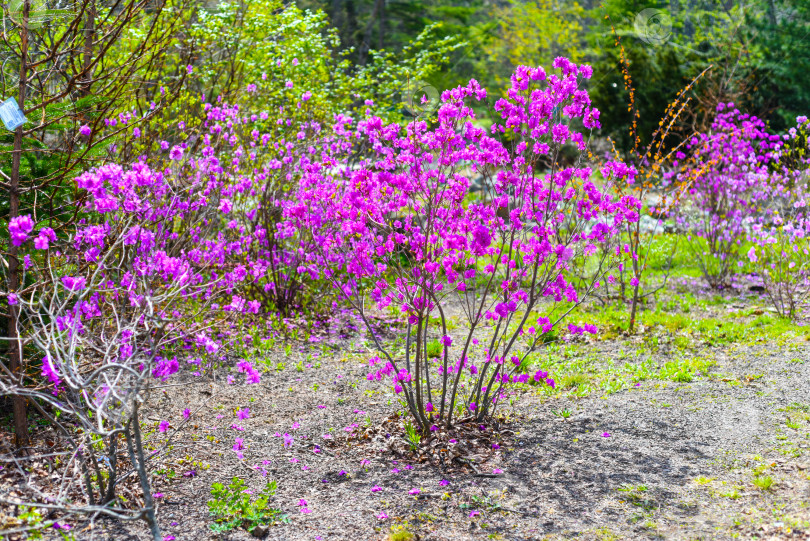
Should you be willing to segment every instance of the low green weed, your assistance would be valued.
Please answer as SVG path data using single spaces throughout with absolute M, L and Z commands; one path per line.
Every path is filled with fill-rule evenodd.
M 770 476 L 761 475 L 754 477 L 752 482 L 756 487 L 764 491 L 770 490 L 775 483 L 774 479 Z
M 258 493 L 256 500 L 251 499 L 252 493 L 242 479 L 238 477 L 234 477 L 229 485 L 225 486 L 221 483 L 213 483 L 211 490 L 212 500 L 207 502 L 210 513 L 215 522 L 210 528 L 215 532 L 220 533 L 242 527 L 251 532 L 255 527 L 268 525 L 279 520 L 283 521 L 287 518 L 280 510 L 270 507 L 269 502 L 276 491 L 277 485 L 276 481 L 268 481 L 264 489 Z
M 405 436 L 408 443 L 412 451 L 415 451 L 421 441 L 421 434 L 417 430 L 410 420 L 406 420 L 404 425 L 405 429 Z

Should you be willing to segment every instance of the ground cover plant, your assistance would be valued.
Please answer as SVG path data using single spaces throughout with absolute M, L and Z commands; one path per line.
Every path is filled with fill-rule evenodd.
M 784 96 L 751 81 L 780 39 L 754 36 L 732 24 L 741 17 L 763 34 L 807 21 L 804 8 L 771 3 L 772 20 L 747 7 L 696 10 L 713 21 L 649 8 L 634 14 L 629 33 L 624 2 L 608 2 L 599 14 L 575 5 L 506 3 L 495 8 L 334 1 L 327 9 L 262 0 L 214 5 L 193 2 L 51 3 L 20 0 L 4 7 L 1 117 L 7 134 L 0 137 L 0 187 L 8 193 L 0 242 L 4 329 L 0 380 L 0 534 L 9 539 L 584 539 L 805 538 L 810 532 L 810 400 L 808 119 L 801 110 L 804 93 L 786 83 Z M 532 40 L 528 28 L 546 32 L 536 51 L 521 50 Z M 644 116 L 652 104 L 662 104 L 657 128 Z M 773 81 L 799 76 L 787 61 Z M 630 122 L 614 108 L 626 96 Z M 679 88 L 657 82 L 667 72 Z

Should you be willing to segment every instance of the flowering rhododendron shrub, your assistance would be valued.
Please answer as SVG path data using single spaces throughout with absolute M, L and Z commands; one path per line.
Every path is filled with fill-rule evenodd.
M 750 263 L 761 275 L 767 296 L 778 313 L 784 317 L 794 318 L 800 315 L 810 291 L 810 219 L 807 212 L 810 201 L 810 160 L 808 156 L 808 132 L 810 128 L 807 117 L 797 117 L 798 126 L 783 136 L 782 147 L 769 184 L 768 203 L 761 213 L 750 219 L 750 240 L 752 245 L 747 254 Z
M 312 92 L 296 87 L 291 81 L 279 83 L 287 90 L 284 96 L 286 106 L 274 112 L 263 107 L 262 90 L 264 85 L 278 84 L 278 80 L 249 85 L 236 104 L 221 100 L 200 105 L 199 116 L 177 122 L 177 142 L 161 141 L 162 154 L 150 157 L 150 163 L 170 164 L 187 156 L 202 156 L 216 166 L 217 182 L 209 195 L 209 203 L 220 211 L 212 224 L 224 234 L 238 240 L 241 248 L 227 259 L 219 258 L 221 264 L 237 264 L 236 270 L 244 277 L 236 293 L 247 302 L 252 312 L 273 310 L 285 317 L 290 315 L 306 301 L 312 299 L 314 291 L 306 289 L 312 276 L 296 272 L 306 248 L 299 240 L 294 243 L 286 243 L 278 237 L 276 224 L 282 215 L 276 201 L 287 196 L 294 185 L 294 178 L 291 173 L 292 157 L 307 147 L 309 138 L 320 130 L 320 124 L 310 119 L 324 113 L 312 105 Z M 133 114 L 123 114 L 113 121 L 119 125 L 131 123 Z M 285 108 L 295 113 L 284 113 Z
M 83 390 L 89 383 L 81 366 L 103 366 L 101 373 L 91 372 L 92 377 L 102 377 L 92 395 L 103 405 L 95 422 L 102 428 L 106 417 L 113 420 L 129 411 L 137 396 L 129 391 L 142 387 L 147 376 L 165 380 L 179 370 L 177 357 L 167 357 L 169 352 L 214 353 L 219 346 L 209 337 L 208 323 L 195 323 L 194 314 L 223 297 L 224 309 L 245 308 L 243 300 L 226 296 L 245 279 L 238 268 L 225 273 L 220 262 L 232 258 L 244 248 L 237 237 L 229 238 L 218 229 L 220 211 L 209 194 L 218 186 L 216 167 L 207 158 L 195 163 L 176 166 L 157 173 L 141 162 L 126 169 L 113 163 L 85 173 L 76 179 L 77 186 L 89 193 L 84 209 L 89 212 L 66 242 L 58 242 L 53 230 L 44 226 L 29 235 L 35 250 L 47 250 L 44 268 L 28 269 L 49 280 L 52 287 L 29 298 L 14 296 L 37 320 L 30 338 L 47 355 L 42 367 L 54 384 L 54 391 L 65 385 Z M 113 386 L 104 374 L 112 372 L 117 383 Z
M 196 113 L 176 123 L 176 131 L 171 141 L 159 141 L 160 153 L 149 156 L 149 163 L 156 168 L 202 158 L 210 163 L 217 180 L 206 193 L 208 204 L 219 211 L 205 226 L 238 243 L 240 250 L 232 250 L 227 257 L 217 257 L 218 264 L 231 267 L 240 277 L 236 293 L 255 314 L 263 306 L 265 311 L 273 309 L 285 316 L 301 305 L 307 277 L 294 271 L 303 248 L 300 242 L 288 245 L 279 242 L 276 233 L 276 223 L 281 215 L 275 201 L 290 191 L 292 180 L 289 169 L 291 155 L 306 145 L 307 134 L 318 127 L 317 122 L 305 120 L 319 112 L 310 110 L 311 93 L 290 83 L 285 99 L 289 100 L 288 108 L 297 114 L 282 122 L 283 109 L 274 113 L 261 107 L 262 101 L 258 95 L 263 85 L 277 82 L 249 84 L 238 103 L 229 103 L 220 99 L 212 103 L 202 103 Z M 142 131 L 148 131 L 134 113 L 122 113 L 106 122 L 109 131 L 122 130 L 128 133 L 128 141 L 138 141 L 143 138 Z M 257 106 L 255 110 L 245 106 L 243 102 Z M 133 145 L 123 144 L 128 150 Z
M 206 44 L 195 52 L 193 64 L 181 67 L 189 85 L 175 100 L 152 98 L 159 103 L 141 103 L 137 110 L 150 109 L 151 121 L 138 124 L 139 137 L 132 137 L 119 151 L 125 156 L 169 154 L 179 148 L 196 155 L 209 137 L 213 153 L 226 164 L 235 190 L 225 198 L 234 205 L 228 221 L 252 237 L 248 269 L 254 280 L 248 281 L 240 294 L 285 317 L 300 314 L 305 307 L 317 309 L 327 300 L 322 298 L 323 288 L 311 286 L 310 275 L 297 273 L 300 244 L 286 245 L 274 234 L 280 214 L 273 201 L 288 194 L 292 181 L 284 167 L 290 151 L 307 142 L 302 138 L 311 126 L 330 122 L 334 115 L 369 107 L 393 122 L 402 119 L 402 107 L 390 101 L 399 98 L 407 82 L 425 80 L 440 70 L 461 43 L 453 36 L 439 36 L 438 25 L 430 25 L 395 54 L 384 50 L 369 54 L 368 62 L 361 66 L 348 62 L 335 31 L 329 28 L 327 15 L 321 11 L 304 10 L 277 0 L 261 0 L 249 2 L 222 3 L 210 8 L 201 5 L 189 30 L 194 42 Z M 218 92 L 228 96 L 231 104 L 216 100 L 206 105 Z M 135 114 L 133 119 L 117 119 L 118 125 L 140 121 Z
M 493 412 L 510 383 L 534 381 L 554 387 L 553 377 L 544 372 L 529 373 L 529 355 L 543 343 L 544 335 L 557 329 L 567 314 L 605 280 L 620 251 L 613 241 L 624 222 L 637 220 L 640 202 L 630 196 L 615 200 L 591 179 L 594 172 L 585 161 L 589 130 L 599 127 L 599 114 L 580 85 L 592 72 L 561 57 L 554 62 L 557 72 L 548 75 L 542 68 L 518 67 L 507 95 L 495 104 L 498 120 L 489 131 L 477 125 L 473 106 L 486 98 L 486 91 L 475 82 L 443 93 L 435 127 L 417 120 L 402 128 L 371 116 L 356 122 L 341 115 L 332 130 L 292 160 L 299 183 L 295 196 L 282 204 L 285 219 L 278 234 L 311 239 L 300 272 L 315 272 L 333 284 L 367 324 L 380 353 L 370 360 L 368 379 L 386 381 L 401 398 L 422 431 L 452 423 L 454 415 L 469 415 L 481 420 Z M 374 331 L 370 318 L 387 308 L 399 315 L 406 330 L 403 344 L 389 346 Z M 623 182 L 634 171 L 620 162 L 609 162 L 601 171 L 606 183 Z M 577 258 L 587 258 L 589 278 L 576 287 L 568 270 Z M 484 190 L 479 198 L 467 198 L 472 178 L 483 178 Z M 579 155 L 572 166 L 562 166 L 561 155 L 567 145 Z M 568 325 L 571 333 L 597 332 L 593 325 Z M 428 343 L 438 339 L 440 353 L 429 353 Z M 450 317 L 464 321 L 458 329 L 450 330 Z
M 768 200 L 770 169 L 780 145 L 778 136 L 768 134 L 762 121 L 756 117 L 740 112 L 732 103 L 726 104 L 720 103 L 710 132 L 694 136 L 686 147 L 693 155 L 680 170 L 669 175 L 670 179 L 688 185 L 688 202 L 673 208 L 677 223 L 687 233 L 686 243 L 711 287 L 721 288 L 727 285 L 728 276 L 733 264 L 738 261 L 740 244 L 746 239 L 745 222 L 756 214 L 763 203 Z
M 229 180 L 223 187 L 223 209 L 227 215 L 227 227 L 237 232 L 246 242 L 246 249 L 242 260 L 249 275 L 244 288 L 245 294 L 268 309 L 272 308 L 284 316 L 288 316 L 304 302 L 304 293 L 307 285 L 314 276 L 299 273 L 297 269 L 306 251 L 306 244 L 299 241 L 287 243 L 277 235 L 277 223 L 282 217 L 277 201 L 288 196 L 294 185 L 291 169 L 293 157 L 306 147 L 309 137 L 320 130 L 320 125 L 312 120 L 304 120 L 316 114 L 310 110 L 311 92 L 298 88 L 289 82 L 289 108 L 297 111 L 298 122 L 274 120 L 266 111 L 247 114 L 239 104 L 220 104 L 205 107 L 204 131 L 217 136 L 219 142 L 212 151 L 217 156 L 230 158 L 225 172 Z M 251 89 L 250 101 L 258 100 Z
M 15 242 L 37 253 L 37 258 L 26 258 L 26 270 L 48 285 L 9 294 L 9 302 L 20 307 L 25 325 L 20 334 L 42 354 L 42 385 L 36 388 L 0 376 L 0 389 L 46 403 L 61 413 L 60 420 L 74 426 L 62 431 L 71 448 L 64 471 L 85 471 L 85 505 L 114 503 L 121 460 L 127 460 L 139 475 L 144 497 L 144 508 L 132 510 L 133 516 L 146 518 L 155 539 L 161 539 L 151 498 L 138 411 L 152 390 L 184 371 L 187 377 L 199 376 L 207 358 L 213 357 L 221 347 L 212 323 L 226 321 L 228 315 L 249 310 L 245 300 L 232 294 L 247 277 L 244 268 L 236 262 L 249 241 L 221 226 L 225 205 L 222 199 L 224 172 L 213 155 L 181 161 L 178 150 L 175 161 L 159 172 L 140 162 L 125 168 L 111 163 L 78 176 L 76 186 L 86 192 L 82 218 L 68 237 L 60 240 L 52 229 L 24 215 L 9 224 Z M 52 502 L 81 512 L 82 502 L 67 502 L 65 493 L 48 495 Z M 239 364 L 247 383 L 257 383 L 261 377 L 248 361 Z M 162 420 L 159 433 L 167 432 L 172 424 Z M 123 510 L 115 509 L 113 516 L 127 516 Z M 95 484 L 87 476 L 93 471 Z

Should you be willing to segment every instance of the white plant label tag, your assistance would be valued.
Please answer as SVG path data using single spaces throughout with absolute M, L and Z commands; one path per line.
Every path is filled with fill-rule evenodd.
M 20 108 L 16 99 L 14 98 L 9 98 L 0 105 L 0 118 L 8 130 L 13 131 L 26 122 L 26 118 Z

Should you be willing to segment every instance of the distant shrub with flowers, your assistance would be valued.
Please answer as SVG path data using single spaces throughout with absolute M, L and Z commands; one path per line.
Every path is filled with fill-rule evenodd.
M 488 132 L 477 126 L 472 105 L 484 99 L 487 92 L 475 82 L 444 93 L 435 128 L 417 120 L 402 128 L 371 115 L 356 123 L 340 115 L 332 131 L 293 159 L 299 189 L 283 206 L 282 236 L 311 238 L 304 270 L 328 280 L 363 318 L 381 354 L 371 360 L 369 379 L 389 380 L 422 432 L 465 413 L 481 420 L 493 413 L 508 384 L 532 379 L 555 385 L 546 372 L 528 373 L 527 358 L 571 311 L 553 312 L 557 303 L 579 304 L 605 279 L 619 251 L 614 244 L 617 230 L 628 220 L 637 220 L 640 203 L 630 196 L 615 200 L 590 180 L 593 172 L 585 163 L 587 131 L 599 127 L 598 116 L 580 82 L 591 75 L 590 67 L 559 58 L 553 64 L 560 72 L 548 76 L 542 68 L 518 67 L 507 95 L 494 106 L 500 118 Z M 389 346 L 374 332 L 371 319 L 385 309 L 394 309 L 407 327 L 402 345 Z M 576 257 L 589 258 L 589 279 L 575 288 L 567 271 Z M 632 169 L 613 161 L 601 171 L 607 183 L 625 181 Z M 485 178 L 484 198 L 470 203 L 465 201 L 472 174 Z M 564 146 L 573 147 L 580 156 L 573 168 L 560 166 Z M 455 315 L 467 324 L 455 335 L 447 326 Z M 442 346 L 437 356 L 428 355 L 428 343 L 437 338 Z M 568 326 L 571 333 L 595 332 L 594 326 Z
M 752 266 L 757 269 L 762 278 L 766 293 L 776 311 L 783 317 L 794 318 L 800 315 L 810 292 L 810 217 L 807 212 L 810 201 L 810 159 L 808 155 L 808 133 L 810 126 L 807 117 L 797 117 L 797 126 L 784 135 L 778 159 L 774 167 L 769 185 L 767 205 L 755 219 L 750 219 L 750 240 L 752 245 L 747 255 Z
M 686 146 L 692 155 L 679 170 L 670 173 L 667 178 L 689 186 L 687 199 L 672 209 L 678 224 L 686 233 L 686 245 L 694 257 L 709 285 L 714 288 L 722 288 L 727 285 L 729 274 L 740 256 L 739 250 L 747 235 L 744 225 L 749 219 L 755 217 L 769 195 L 770 167 L 778 155 L 779 137 L 766 132 L 764 123 L 756 117 L 741 112 L 731 104 L 720 103 L 710 132 L 694 136 Z

